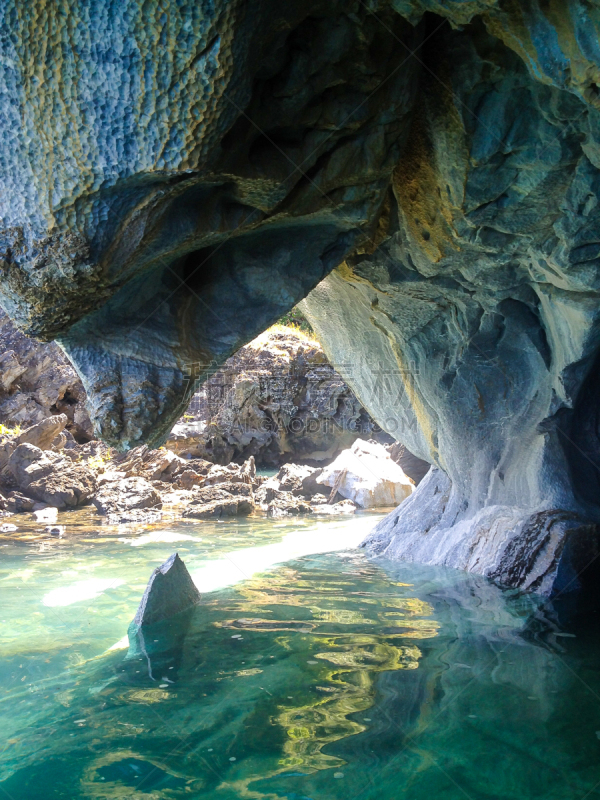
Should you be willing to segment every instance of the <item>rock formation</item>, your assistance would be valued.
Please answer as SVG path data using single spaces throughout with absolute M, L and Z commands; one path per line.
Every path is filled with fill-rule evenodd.
M 404 546 L 418 526 L 433 542 L 459 536 L 460 546 L 429 553 L 430 560 L 486 572 L 500 549 L 514 562 L 506 580 L 520 586 L 532 552 L 553 546 L 559 563 L 568 539 L 588 541 L 591 524 L 600 520 L 598 411 L 600 204 L 600 6 L 596 0 L 527 0 L 511 4 L 494 0 L 309 0 L 197 3 L 124 0 L 117 15 L 105 0 L 61 17 L 48 3 L 32 2 L 23 13 L 13 0 L 0 10 L 0 22 L 11 34 L 0 42 L 0 79 L 3 84 L 0 198 L 0 303 L 23 330 L 44 339 L 57 338 L 82 375 L 95 425 L 107 442 L 122 447 L 161 440 L 188 403 L 198 381 L 312 290 L 304 307 L 328 354 L 377 423 L 442 472 L 422 482 L 409 502 L 428 510 L 419 521 L 402 509 L 374 543 L 378 551 L 413 557 Z M 553 589 L 558 573 L 548 569 L 538 583 Z M 486 552 L 473 562 L 474 547 Z
M 277 466 L 287 461 L 326 461 L 351 444 L 358 437 L 383 436 L 380 430 L 327 359 L 320 344 L 300 330 L 276 326 L 241 349 L 213 374 L 193 397 L 184 415 L 169 433 L 166 446 L 175 453 L 226 465 L 235 460 L 241 463 L 252 455 L 261 466 Z M 93 441 L 93 429 L 85 404 L 86 393 L 78 375 L 61 349 L 54 343 L 44 344 L 25 336 L 0 310 L 0 381 L 0 424 L 25 428 L 64 412 L 67 417 L 66 430 L 79 442 Z
M 318 483 L 331 488 L 363 508 L 388 507 L 397 506 L 410 496 L 414 488 L 414 484 L 391 458 L 383 446 L 369 442 L 358 441 L 350 448 L 342 452 L 335 461 L 323 469 L 320 476 L 316 479 Z
M 159 623 L 185 611 L 200 602 L 201 596 L 183 562 L 176 552 L 160 566 L 153 571 L 133 621 L 135 625 L 141 627 Z
M 65 414 L 67 418 L 67 429 L 80 443 L 93 439 L 92 425 L 85 407 L 85 391 L 77 374 L 59 346 L 54 343 L 40 343 L 26 336 L 17 329 L 0 309 L 0 423 L 12 427 L 28 428 L 54 415 Z
M 243 461 L 252 455 L 260 466 L 278 466 L 286 462 L 326 462 L 351 445 L 357 437 L 368 438 L 382 434 L 380 430 L 327 359 L 320 344 L 313 338 L 293 329 L 277 326 L 241 349 L 214 375 L 210 377 L 194 397 L 183 422 L 176 424 L 167 441 L 167 447 L 180 455 L 198 457 L 220 464 Z

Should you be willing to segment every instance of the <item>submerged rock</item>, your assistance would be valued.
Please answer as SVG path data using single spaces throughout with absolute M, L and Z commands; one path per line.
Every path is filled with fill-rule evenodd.
M 324 468 L 316 483 L 330 487 L 335 492 L 352 501 L 363 508 L 371 508 L 395 506 L 402 502 L 413 492 L 414 484 L 391 458 L 389 454 L 383 446 L 372 442 L 357 441 L 351 448 L 341 453 L 335 461 Z
M 41 523 L 56 523 L 58 518 L 58 508 L 49 506 L 42 509 L 33 509 L 33 514 L 36 522 Z
M 174 617 L 200 602 L 201 596 L 183 562 L 175 552 L 160 566 L 153 571 L 133 621 L 134 625 L 140 627 L 156 624 Z

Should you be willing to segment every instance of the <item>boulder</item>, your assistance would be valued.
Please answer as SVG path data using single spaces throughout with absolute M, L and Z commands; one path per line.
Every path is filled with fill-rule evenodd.
M 179 456 L 186 458 L 195 458 L 202 460 L 204 455 L 206 455 L 206 445 L 205 440 L 202 434 L 206 426 L 206 422 L 198 421 L 193 423 L 180 422 L 175 424 L 169 434 L 167 441 L 168 448 Z
M 383 446 L 373 442 L 367 442 L 359 440 L 349 449 L 340 454 L 331 465 L 325 467 L 316 482 L 332 488 L 332 493 L 336 492 L 352 501 L 363 508 L 369 508 L 397 506 L 413 492 L 414 485 L 399 466 L 392 461 L 389 454 Z
M 33 444 L 21 443 L 13 450 L 8 459 L 5 470 L 14 480 L 18 488 L 22 490 L 28 487 L 30 483 L 37 481 L 51 474 L 61 460 L 59 456 L 51 452 L 45 452 Z
M 214 485 L 227 482 L 244 482 L 245 475 L 242 475 L 240 466 L 235 464 L 230 464 L 226 466 L 213 465 L 208 472 L 205 479 L 205 485 Z
M 357 507 L 351 500 L 346 499 L 336 503 L 332 504 L 327 503 L 327 502 L 315 504 L 311 502 L 311 507 L 314 513 L 319 515 L 332 516 L 346 514 L 355 514 Z
M 195 487 L 200 486 L 205 482 L 205 478 L 192 470 L 187 469 L 177 476 L 176 481 L 176 485 L 182 489 L 189 490 Z
M 279 492 L 268 504 L 266 508 L 267 517 L 272 518 L 277 518 L 289 516 L 304 516 L 313 512 L 312 507 L 304 500 L 296 497 L 289 492 Z
M 14 491 L 7 496 L 6 504 L 8 510 L 14 513 L 24 513 L 33 511 L 33 508 L 35 504 L 34 500 L 18 492 Z
M 146 479 L 139 477 L 128 477 L 112 483 L 107 483 L 102 486 L 93 501 L 99 513 L 104 515 L 117 514 L 117 515 L 137 509 L 156 509 L 162 507 L 161 497 L 153 486 Z
M 312 467 L 288 463 L 282 466 L 276 476 L 279 483 L 279 489 L 283 491 L 289 491 L 295 494 L 304 494 L 303 482 L 318 470 Z
M 95 494 L 97 487 L 94 475 L 83 465 L 75 465 L 64 460 L 62 464 L 57 462 L 55 471 L 29 484 L 27 491 L 32 497 L 42 502 L 60 509 L 70 508 L 85 505 Z
M 212 502 L 216 500 L 228 499 L 231 497 L 240 497 L 249 499 L 254 502 L 254 496 L 252 488 L 249 484 L 243 483 L 222 483 L 217 485 L 211 485 L 203 487 L 194 491 L 194 500 L 197 502 Z
M 66 414 L 59 414 L 48 417 L 24 431 L 16 438 L 16 445 L 27 443 L 35 446 L 43 450 L 47 450 L 51 448 L 54 442 L 64 430 L 68 421 Z M 63 443 L 63 448 L 66 441 L 66 437 Z
M 70 459 L 49 450 L 45 451 L 29 443 L 22 443 L 17 446 L 8 459 L 4 472 L 8 478 L 12 480 L 18 491 L 23 493 L 33 500 L 61 509 L 86 504 L 95 492 L 97 485 L 94 475 L 83 463 L 73 463 Z M 15 510 L 31 511 L 34 503 L 21 502 L 20 498 L 15 497 Z
M 184 564 L 176 552 L 160 566 L 153 571 L 133 621 L 134 625 L 141 627 L 152 625 L 171 618 L 189 609 L 201 601 L 201 596 Z
M 219 519 L 227 517 L 246 516 L 250 515 L 254 509 L 254 504 L 249 498 L 229 496 L 231 497 L 206 503 L 200 502 L 193 502 L 184 513 L 183 516 L 187 518 L 200 519 Z

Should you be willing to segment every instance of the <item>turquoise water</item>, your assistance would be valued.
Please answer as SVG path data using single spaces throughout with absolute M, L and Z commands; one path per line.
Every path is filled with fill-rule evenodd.
M 341 521 L 180 523 L 140 533 L 95 528 L 75 517 L 65 540 L 49 540 L 31 532 L 0 541 L 0 689 L 0 798 L 11 800 L 95 799 L 160 800 L 183 798 L 277 800 L 480 800 L 600 797 L 600 640 L 594 613 L 581 619 L 533 598 L 499 590 L 483 579 L 447 570 L 369 561 L 355 545 L 377 519 L 371 514 Z M 152 569 L 177 549 L 203 592 L 203 604 L 148 646 L 148 659 L 122 639 Z

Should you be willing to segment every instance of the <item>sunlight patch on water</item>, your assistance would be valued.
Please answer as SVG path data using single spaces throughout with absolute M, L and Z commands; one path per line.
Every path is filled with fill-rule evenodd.
M 138 547 L 151 544 L 172 543 L 187 541 L 201 542 L 202 540 L 198 537 L 172 531 L 154 531 L 147 534 L 143 534 L 133 538 L 119 538 L 119 542 L 129 545 L 133 547 Z
M 89 579 L 77 582 L 68 586 L 59 587 L 45 594 L 42 601 L 43 606 L 54 607 L 68 606 L 80 601 L 94 599 L 98 597 L 107 590 L 119 587 L 126 582 L 122 579 L 116 578 L 112 579 L 108 578 L 89 578 Z
M 281 542 L 268 545 L 245 548 L 229 553 L 225 557 L 208 563 L 201 568 L 191 571 L 191 575 L 198 589 L 205 593 L 233 586 L 241 581 L 250 579 L 253 575 L 288 561 L 304 556 L 337 551 L 357 547 L 365 536 L 365 518 L 350 520 L 346 519 L 337 523 L 329 523 L 296 530 L 285 535 Z

